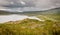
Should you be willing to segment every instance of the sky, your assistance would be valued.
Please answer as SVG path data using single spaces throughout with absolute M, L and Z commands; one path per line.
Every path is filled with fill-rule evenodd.
M 60 0 L 0 0 L 0 10 L 4 10 L 8 9 L 10 11 L 11 10 L 12 11 L 18 11 L 22 10 L 23 11 L 27 11 L 40 10 L 45 10 L 53 8 L 60 7 Z M 12 10 L 12 9 L 13 9 L 14 10 Z

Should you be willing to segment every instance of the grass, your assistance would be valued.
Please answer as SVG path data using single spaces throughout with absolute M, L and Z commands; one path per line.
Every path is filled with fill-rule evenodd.
M 19 21 L 21 20 L 17 21 L 12 22 L 14 21 L 12 21 L 1 24 L 0 25 L 0 35 L 60 35 L 60 13 L 59 15 L 60 11 L 60 7 L 59 9 L 54 9 L 46 11 L 40 12 L 41 11 L 35 12 L 31 12 L 19 13 L 16 14 L 22 14 L 30 16 L 35 16 L 43 20 L 44 20 L 46 21 L 41 21 L 33 19 L 27 19 L 29 18 Z M 2 15 L 14 14 L 12 13 L 6 12 L 4 11 L 0 11 L 0 15 L 4 14 Z
M 40 14 L 39 12 L 35 14 L 34 12 L 31 14 L 32 13 L 28 14 L 30 13 L 26 14 L 30 16 L 35 16 L 43 20 L 44 20 L 46 21 L 41 21 L 33 19 L 28 19 L 28 18 L 23 20 L 13 21 L 8 22 L 1 24 L 0 25 L 0 35 L 60 35 L 60 14 L 50 14 L 47 12 L 45 15 L 45 11 L 43 14 Z M 52 11 L 50 12 L 52 13 Z M 2 11 L 1 13 L 3 13 Z M 34 14 L 33 15 L 33 13 L 34 13 Z
M 40 21 L 33 19 L 27 19 L 29 18 L 22 20 L 23 21 L 18 21 L 12 22 L 12 21 L 4 23 L 5 24 L 0 24 L 0 35 L 60 35 L 60 25 L 59 27 L 60 22 L 56 21 L 55 23 L 55 21 L 47 20 L 43 22 L 44 21 Z

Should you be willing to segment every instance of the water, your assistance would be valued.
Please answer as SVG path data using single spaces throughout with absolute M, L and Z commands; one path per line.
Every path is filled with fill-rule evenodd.
M 0 15 L 0 23 L 8 22 L 9 21 L 13 21 L 22 20 L 27 18 L 31 19 L 35 19 L 41 21 L 42 21 L 42 20 L 34 16 L 33 16 L 21 15 L 14 14 L 10 15 Z

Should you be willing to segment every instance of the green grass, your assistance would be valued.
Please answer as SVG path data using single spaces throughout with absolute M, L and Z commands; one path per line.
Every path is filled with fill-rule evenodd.
M 60 21 L 60 14 L 44 14 L 42 15 L 37 15 L 37 17 L 45 20 L 51 20 L 56 21 L 54 20 Z
M 6 23 L 0 24 L 0 35 L 60 35 L 60 14 L 57 14 L 60 13 L 60 9 L 59 10 L 51 10 L 51 11 L 47 11 L 47 12 L 35 12 L 36 13 L 32 12 L 32 13 L 30 13 L 29 12 L 24 15 L 28 15 L 28 16 L 35 16 L 43 20 L 45 20 L 45 21 L 39 21 L 39 20 L 35 20 L 35 19 L 28 19 L 28 18 L 23 20 L 15 21 L 13 22 L 14 21 L 6 22 Z M 2 12 L 2 11 L 1 14 L 3 13 L 3 14 L 7 14 Z M 52 11 L 54 12 L 52 13 Z M 55 11 L 56 11 L 56 14 Z M 58 11 L 59 11 L 59 12 Z M 58 12 L 58 13 L 57 12 Z M 20 14 L 20 13 L 19 13 Z
M 54 35 L 55 34 L 60 35 L 60 27 L 59 29 L 60 25 L 59 27 L 60 22 L 56 21 L 58 22 L 50 21 L 52 20 L 47 20 L 43 22 L 44 21 L 40 21 L 32 19 L 25 19 L 21 21 L 9 22 L 7 22 L 3 24 L 0 24 L 0 35 Z

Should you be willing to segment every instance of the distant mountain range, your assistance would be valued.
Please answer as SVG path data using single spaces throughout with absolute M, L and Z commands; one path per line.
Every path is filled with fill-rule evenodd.
M 19 12 L 11 12 L 0 10 L 0 14 L 60 14 L 60 7 L 58 8 L 50 9 L 50 10 L 38 11 L 31 11 Z

